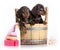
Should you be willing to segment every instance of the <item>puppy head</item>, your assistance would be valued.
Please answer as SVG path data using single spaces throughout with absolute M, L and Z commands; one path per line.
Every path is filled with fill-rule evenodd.
M 30 9 L 28 7 L 24 6 L 22 7 L 17 11 L 16 16 L 19 18 L 21 18 L 21 16 L 24 18 L 29 18 L 30 14 Z
M 37 5 L 33 7 L 32 12 L 34 16 L 35 14 L 38 15 L 44 15 L 45 13 L 44 6 L 41 4 L 37 4 Z
M 21 8 L 22 14 L 24 18 L 29 18 L 30 14 L 30 12 L 29 8 L 24 6 L 24 7 Z

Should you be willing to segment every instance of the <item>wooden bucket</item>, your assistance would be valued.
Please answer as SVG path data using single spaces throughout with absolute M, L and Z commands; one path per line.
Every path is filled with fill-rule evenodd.
M 23 36 L 21 40 L 23 41 L 21 41 L 22 43 L 20 44 L 46 44 L 47 42 L 47 25 L 40 24 L 36 24 L 32 26 L 29 25 L 31 24 L 26 24 L 27 29 L 27 33 Z

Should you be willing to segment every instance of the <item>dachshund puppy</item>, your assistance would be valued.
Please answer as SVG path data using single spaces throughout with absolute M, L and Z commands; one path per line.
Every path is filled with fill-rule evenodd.
M 44 22 L 41 15 L 45 15 L 46 11 L 45 13 L 44 6 L 41 4 L 37 4 L 37 5 L 33 7 L 32 12 L 34 19 L 35 23 L 42 23 L 46 24 L 45 20 Z
M 33 20 L 30 9 L 28 7 L 24 6 L 22 7 L 18 10 L 16 14 L 17 22 L 19 22 L 20 26 L 20 30 L 22 30 L 25 34 L 26 32 L 26 28 L 25 24 L 31 24 L 32 26 L 33 23 L 32 18 Z

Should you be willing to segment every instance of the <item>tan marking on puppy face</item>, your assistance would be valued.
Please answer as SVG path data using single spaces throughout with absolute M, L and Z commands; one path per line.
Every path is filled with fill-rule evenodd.
M 44 11 L 37 11 L 37 14 L 40 15 L 45 15 L 47 13 Z

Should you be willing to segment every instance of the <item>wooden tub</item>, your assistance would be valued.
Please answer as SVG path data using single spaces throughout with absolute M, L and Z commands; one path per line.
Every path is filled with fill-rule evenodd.
M 46 44 L 47 42 L 47 25 L 41 24 L 36 24 L 32 26 L 29 25 L 31 24 L 26 24 L 27 29 L 27 33 L 23 35 L 25 36 L 21 37 L 21 44 Z

